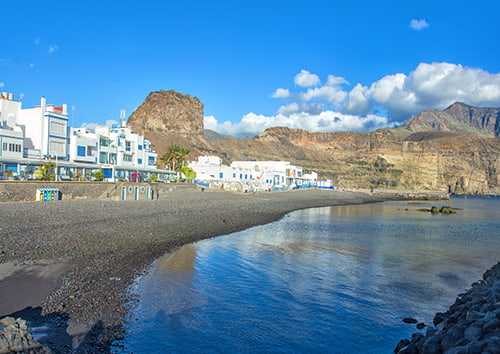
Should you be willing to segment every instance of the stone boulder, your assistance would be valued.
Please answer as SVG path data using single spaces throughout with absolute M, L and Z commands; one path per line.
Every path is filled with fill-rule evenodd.
M 25 320 L 19 318 L 15 319 L 11 317 L 6 317 L 0 320 L 0 326 L 4 327 L 0 330 L 0 353 L 15 353 L 46 354 L 53 352 L 48 348 L 43 346 L 36 341 L 28 330 L 28 327 Z

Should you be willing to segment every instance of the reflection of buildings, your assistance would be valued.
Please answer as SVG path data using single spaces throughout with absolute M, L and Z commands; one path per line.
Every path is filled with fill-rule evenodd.
M 153 149 L 150 141 L 127 128 L 123 116 L 121 124 L 112 127 L 98 126 L 93 131 L 83 128 L 73 128 L 68 126 L 68 114 L 66 104 L 59 107 L 48 104 L 42 96 L 40 105 L 33 108 L 23 109 L 21 101 L 15 101 L 11 93 L 0 93 L 0 165 L 3 178 L 31 178 L 36 167 L 44 160 L 56 161 L 56 176 L 60 179 L 90 179 L 94 171 L 102 170 L 106 180 L 113 181 L 120 179 L 132 181 L 149 180 L 154 173 L 160 181 L 176 177 L 174 172 L 156 168 L 157 154 Z
M 317 173 L 314 172 L 307 174 L 303 172 L 302 167 L 291 165 L 290 162 L 282 161 L 234 161 L 230 166 L 224 165 L 219 157 L 213 156 L 199 156 L 198 161 L 190 162 L 189 165 L 196 173 L 196 178 L 201 181 L 225 183 L 246 183 L 256 185 L 264 189 L 301 187 L 316 186 L 317 180 Z
M 183 246 L 179 249 L 172 253 L 167 254 L 161 258 L 156 262 L 157 269 L 165 273 L 170 274 L 189 274 L 194 273 L 194 267 L 197 253 L 196 252 L 196 246 L 193 244 L 188 244 Z

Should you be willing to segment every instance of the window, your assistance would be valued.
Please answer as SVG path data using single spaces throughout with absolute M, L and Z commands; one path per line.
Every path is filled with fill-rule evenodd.
M 151 156 L 149 157 L 148 158 L 148 165 L 152 166 L 156 165 L 155 157 Z
M 100 145 L 106 147 L 110 145 L 110 139 L 106 137 L 102 136 L 100 136 L 99 143 L 100 141 Z
M 142 150 L 143 149 L 143 145 L 139 144 L 138 146 L 138 150 Z
M 50 124 L 50 134 L 58 135 L 62 135 L 65 136 L 65 124 L 57 121 L 52 120 Z
M 127 151 L 131 151 L 131 142 L 129 141 L 125 141 L 125 150 Z
M 109 156 L 109 163 L 112 164 L 116 164 L 117 157 L 116 153 L 110 153 Z
M 219 178 L 222 179 L 223 179 L 223 174 L 221 171 L 219 174 Z
M 138 158 L 137 162 L 140 166 L 143 162 L 141 161 L 143 161 L 142 158 Z
M 104 152 L 100 152 L 99 155 L 99 163 L 106 163 L 107 165 L 108 161 L 108 153 Z
M 2 149 L 5 151 L 14 152 L 21 152 L 21 144 L 9 143 L 4 142 L 2 145 Z
M 126 154 L 124 154 L 123 157 L 123 161 L 128 162 L 132 162 L 132 155 Z
M 232 177 L 233 175 L 233 178 L 236 178 L 236 173 L 233 173 Z
M 77 146 L 77 156 L 84 156 L 82 157 L 86 156 L 86 146 Z
M 49 151 L 49 155 L 54 155 L 61 156 L 65 155 L 65 143 L 58 141 L 50 141 Z

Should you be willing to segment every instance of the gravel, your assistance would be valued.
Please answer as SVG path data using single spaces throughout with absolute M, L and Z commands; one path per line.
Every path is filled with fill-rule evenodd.
M 0 203 L 0 264 L 31 264 L 46 263 L 69 264 L 67 273 L 59 279 L 54 291 L 41 303 L 42 315 L 64 315 L 70 318 L 74 328 L 85 328 L 85 331 L 99 329 L 93 340 L 101 343 L 117 337 L 127 312 L 126 303 L 131 300 L 126 291 L 135 277 L 144 271 L 156 258 L 185 244 L 212 237 L 242 230 L 250 227 L 275 221 L 290 211 L 312 207 L 373 202 L 391 199 L 401 199 L 401 196 L 387 194 L 383 195 L 313 189 L 305 190 L 248 194 L 234 194 L 223 192 L 198 191 L 172 192 L 155 201 L 117 201 L 95 200 L 17 203 Z

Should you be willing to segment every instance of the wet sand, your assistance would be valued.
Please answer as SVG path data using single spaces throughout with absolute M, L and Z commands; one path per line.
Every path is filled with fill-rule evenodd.
M 154 260 L 177 247 L 203 239 L 238 231 L 277 220 L 290 211 L 313 207 L 363 203 L 401 199 L 401 195 L 343 192 L 328 190 L 311 189 L 305 190 L 248 194 L 237 194 L 221 192 L 197 191 L 172 192 L 155 201 L 125 201 L 121 202 L 97 200 L 20 203 L 0 203 L 0 316 L 20 314 L 15 312 L 31 306 L 36 313 L 52 318 L 70 318 L 68 332 L 73 347 L 91 346 L 119 335 L 122 322 L 126 314 L 127 290 L 135 277 L 146 269 Z M 57 348 L 58 344 L 45 337 L 45 342 L 52 348 Z

